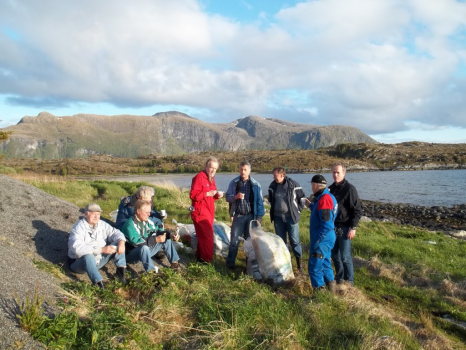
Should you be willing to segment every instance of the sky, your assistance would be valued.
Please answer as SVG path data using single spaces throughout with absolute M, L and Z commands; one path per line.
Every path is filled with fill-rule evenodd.
M 206 122 L 227 122 L 253 115 L 315 125 L 346 125 L 358 128 L 383 144 L 414 141 L 446 143 L 466 143 L 466 0 L 322 0 L 318 1 L 272 0 L 132 0 L 64 0 L 0 0 L 0 128 L 18 123 L 25 116 L 35 116 L 45 110 L 59 117 L 87 113 L 110 115 L 152 115 L 158 112 L 179 111 Z

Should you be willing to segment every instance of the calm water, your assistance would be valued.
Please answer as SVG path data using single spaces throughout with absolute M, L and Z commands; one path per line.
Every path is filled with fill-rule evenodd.
M 439 170 L 417 171 L 391 171 L 381 172 L 347 173 L 346 178 L 356 187 L 361 198 L 367 200 L 395 203 L 406 203 L 427 206 L 449 206 L 466 203 L 466 170 Z M 191 186 L 192 175 L 183 175 L 167 176 L 156 175 L 151 177 L 147 176 L 139 177 L 145 181 L 155 183 L 159 181 L 172 181 L 178 186 L 187 188 Z M 311 195 L 310 180 L 314 174 L 290 174 L 290 177 L 300 183 L 307 195 Z M 216 174 L 216 183 L 219 190 L 226 191 L 229 183 L 238 174 Z M 271 174 L 251 174 L 261 184 L 264 195 L 273 179 Z M 333 182 L 331 173 L 324 173 L 329 184 Z

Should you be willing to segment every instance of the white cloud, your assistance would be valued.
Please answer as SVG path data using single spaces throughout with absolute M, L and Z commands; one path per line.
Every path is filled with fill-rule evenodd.
M 244 24 L 232 18 L 210 14 L 195 0 L 163 1 L 69 1 L 63 2 L 26 0 L 21 2 L 0 1 L 0 45 L 3 49 L 0 58 L 0 93 L 11 97 L 8 101 L 26 105 L 58 105 L 104 102 L 118 106 L 178 105 L 190 109 L 201 109 L 226 121 L 253 114 L 316 124 L 341 124 L 354 126 L 374 135 L 410 129 L 407 120 L 417 125 L 437 125 L 466 126 L 465 77 L 455 73 L 460 64 L 465 64 L 466 54 L 465 46 L 459 39 L 466 31 L 466 3 L 450 0 L 428 2 L 417 0 L 344 0 L 306 1 L 279 11 L 267 26 L 263 12 L 258 12 L 258 21 Z M 295 90 L 296 95 L 283 93 Z

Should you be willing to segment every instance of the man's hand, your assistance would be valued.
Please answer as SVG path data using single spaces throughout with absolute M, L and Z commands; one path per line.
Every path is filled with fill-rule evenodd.
M 116 247 L 112 245 L 107 245 L 109 246 L 106 246 L 102 248 L 101 249 L 101 254 L 113 254 L 117 252 Z
M 121 240 L 118 243 L 117 250 L 117 254 L 119 254 L 120 255 L 125 253 L 125 241 Z
M 244 199 L 244 193 L 238 192 L 236 196 L 233 198 L 236 200 L 240 199 Z
M 163 233 L 163 235 L 160 235 L 156 236 L 156 242 L 159 243 L 164 243 L 166 240 L 166 233 Z
M 347 238 L 351 240 L 355 238 L 356 230 L 352 229 L 351 229 L 348 231 Z

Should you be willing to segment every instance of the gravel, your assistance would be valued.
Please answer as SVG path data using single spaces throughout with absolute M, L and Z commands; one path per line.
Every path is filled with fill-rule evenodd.
M 1 303 L 0 324 L 0 348 L 5 349 L 11 348 L 34 349 L 45 348 L 40 344 L 34 341 L 27 332 L 20 329 L 15 315 L 19 313 L 19 304 L 23 304 L 29 294 L 32 297 L 37 286 L 50 312 L 53 312 L 56 300 L 60 295 L 60 284 L 64 282 L 51 274 L 39 269 L 34 265 L 33 261 L 42 261 L 57 264 L 63 264 L 66 258 L 68 233 L 75 222 L 81 214 L 78 207 L 48 194 L 32 186 L 0 174 L 0 299 Z

